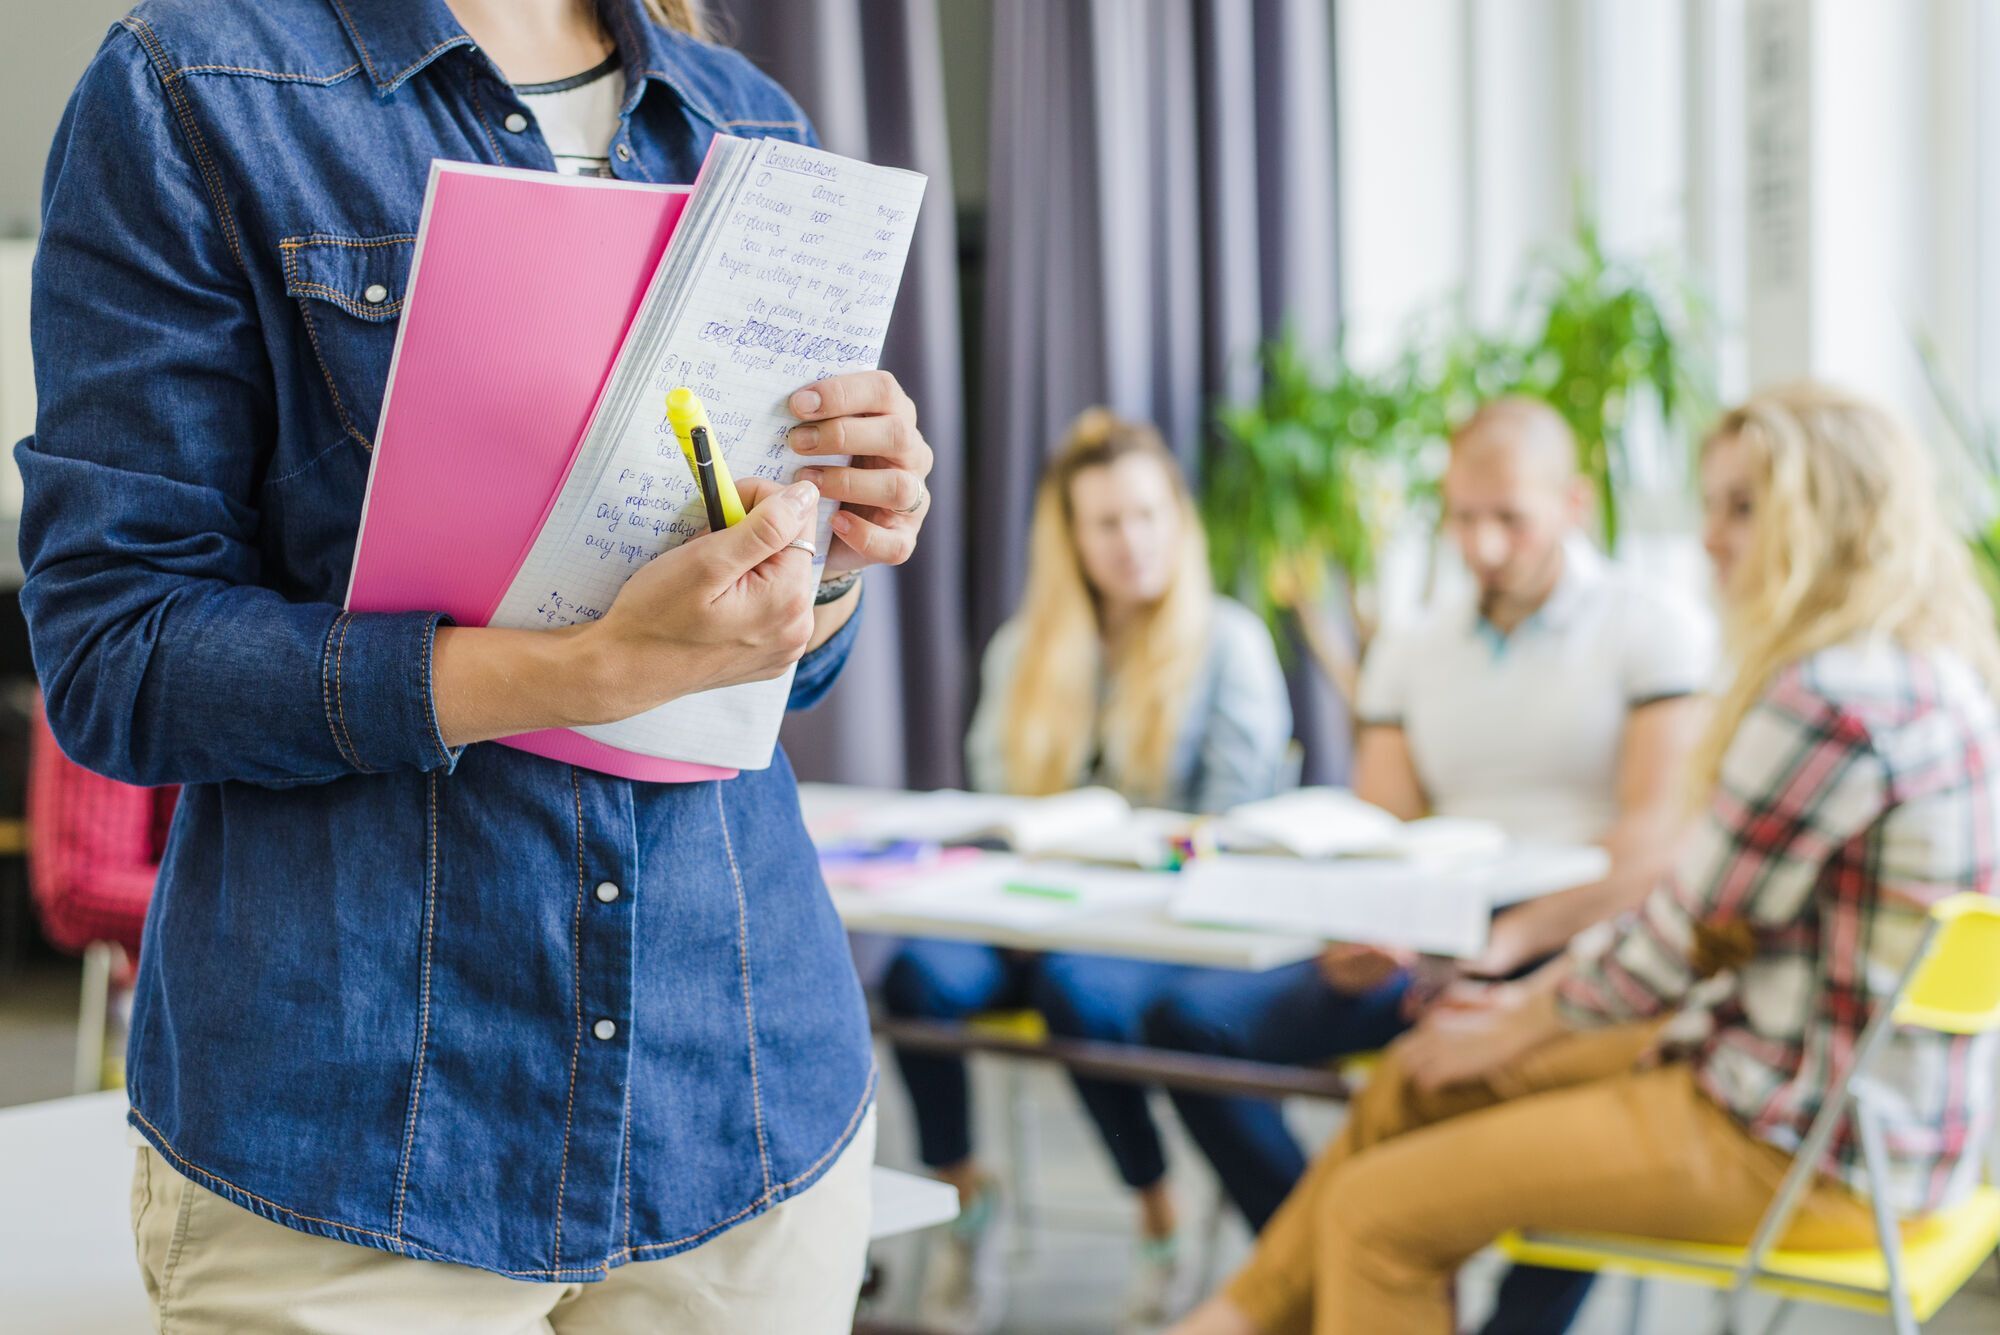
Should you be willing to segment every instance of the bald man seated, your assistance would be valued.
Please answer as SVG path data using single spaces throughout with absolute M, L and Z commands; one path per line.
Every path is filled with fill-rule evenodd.
M 1486 953 L 1463 971 L 1492 978 L 1520 973 L 1560 950 L 1576 932 L 1632 909 L 1666 868 L 1683 804 L 1683 763 L 1699 726 L 1697 697 L 1714 666 L 1715 628 L 1695 602 L 1607 563 L 1582 532 L 1591 511 L 1591 487 L 1578 471 L 1575 437 L 1559 414 L 1537 399 L 1507 398 L 1487 403 L 1455 433 L 1442 489 L 1445 526 L 1472 579 L 1467 597 L 1446 600 L 1414 624 L 1382 633 L 1365 658 L 1357 702 L 1359 727 L 1353 784 L 1358 795 L 1408 820 L 1432 814 L 1491 819 L 1516 839 L 1601 843 L 1612 857 L 1605 880 L 1513 906 L 1496 916 Z M 1413 1023 L 1445 977 L 1382 949 L 1335 946 L 1317 961 L 1256 975 L 1204 969 L 1185 976 L 1146 1016 L 1147 1041 L 1164 1048 L 1306 1065 L 1383 1046 Z M 1303 1172 L 1307 1159 L 1271 1101 L 1176 1092 L 1173 1097 L 1184 1122 L 1252 1227 L 1260 1230 Z M 1525 1269 L 1509 1277 L 1488 1333 L 1564 1330 L 1587 1290 L 1588 1278 Z

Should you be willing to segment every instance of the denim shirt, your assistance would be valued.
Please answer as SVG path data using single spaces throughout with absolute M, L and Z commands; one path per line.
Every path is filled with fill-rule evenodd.
M 16 451 L 25 478 L 23 602 L 54 735 L 84 766 L 136 784 L 185 784 L 144 937 L 128 1065 L 133 1124 L 186 1176 L 277 1223 L 353 1243 L 545 1281 L 598 1280 L 614 1266 L 690 1248 L 809 1186 L 861 1123 L 875 1080 L 862 996 L 804 829 L 786 760 L 722 783 L 650 786 L 577 769 L 491 743 L 448 752 L 437 726 L 430 679 L 436 615 L 341 611 L 371 447 L 431 158 L 552 168 L 533 118 L 439 0 L 148 0 L 112 30 L 67 107 L 50 159 L 32 297 L 39 420 Z M 796 104 L 738 56 L 653 25 L 637 0 L 604 9 L 629 81 L 612 167 L 630 180 L 689 182 L 716 131 L 812 138 Z M 850 628 L 801 663 L 791 703 L 808 705 L 829 687 L 853 640 Z

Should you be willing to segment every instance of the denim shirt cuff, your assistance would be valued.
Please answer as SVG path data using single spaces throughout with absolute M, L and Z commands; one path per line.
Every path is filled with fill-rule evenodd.
M 831 688 L 852 652 L 863 614 L 865 591 L 857 594 L 857 605 L 845 624 L 823 644 L 802 658 L 797 667 L 787 705 L 787 710 L 806 710 L 815 706 Z
M 359 613 L 343 611 L 336 616 L 327 634 L 322 663 L 322 697 L 333 742 L 346 762 L 362 773 L 412 768 L 422 771 L 453 768 L 464 748 L 447 749 L 438 724 L 433 693 L 432 666 L 436 628 L 446 618 L 435 612 Z

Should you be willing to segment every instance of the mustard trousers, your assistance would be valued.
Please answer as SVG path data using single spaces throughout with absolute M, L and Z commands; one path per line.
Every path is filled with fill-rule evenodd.
M 1457 1266 L 1510 1228 L 1615 1232 L 1714 1243 L 1746 1243 L 1791 1163 L 1784 1151 L 1754 1139 L 1698 1087 L 1685 1063 L 1635 1070 L 1658 1028 L 1648 1025 L 1570 1035 L 1487 1080 L 1425 1094 L 1409 1083 L 1393 1046 L 1353 1106 L 1348 1123 L 1268 1225 L 1247 1265 L 1228 1284 L 1227 1297 L 1266 1335 L 1449 1335 L 1454 1327 L 1452 1279 Z M 1821 1178 L 1805 1198 L 1783 1244 L 1804 1249 L 1872 1246 L 1875 1236 L 1869 1205 L 1834 1179 Z

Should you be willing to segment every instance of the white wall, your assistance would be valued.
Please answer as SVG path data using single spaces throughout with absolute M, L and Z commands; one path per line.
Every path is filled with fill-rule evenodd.
M 1933 339 L 1962 391 L 2000 417 L 2000 79 L 2000 7 L 1956 0 L 1337 0 L 1343 253 L 1350 349 L 1366 358 L 1395 345 L 1412 316 L 1457 292 L 1480 322 L 1504 316 L 1528 257 L 1566 238 L 1580 193 L 1613 253 L 1664 260 L 1710 296 L 1724 401 L 1781 377 L 1818 374 L 1882 398 L 1933 436 L 1940 428 L 1913 349 L 1918 334 Z M 1684 532 L 1691 521 L 1685 446 L 1640 430 L 1646 482 L 1631 511 L 1638 534 Z
M 33 230 L 38 213 L 40 181 L 54 132 L 73 86 L 112 24 L 131 9 L 131 0 L 62 0 L 58 4 L 39 0 L 0 0 L 0 106 L 0 237 L 25 235 Z

